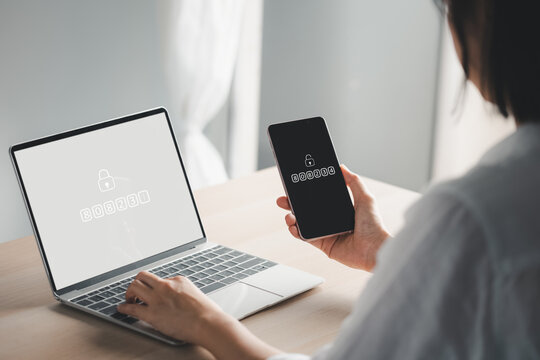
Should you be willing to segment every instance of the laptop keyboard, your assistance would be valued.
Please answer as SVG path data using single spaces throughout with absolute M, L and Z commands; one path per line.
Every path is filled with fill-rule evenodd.
M 179 275 L 186 276 L 204 293 L 209 293 L 276 265 L 276 263 L 223 246 L 217 246 L 148 270 L 152 273 L 162 278 L 167 278 Z M 118 304 L 125 301 L 125 293 L 135 276 L 135 275 L 70 300 L 77 304 L 130 324 L 135 323 L 137 319 L 117 312 L 116 308 Z

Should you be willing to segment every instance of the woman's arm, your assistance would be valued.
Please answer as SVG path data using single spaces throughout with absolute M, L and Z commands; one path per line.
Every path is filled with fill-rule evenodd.
M 159 331 L 166 335 L 195 344 L 203 346 L 219 359 L 265 359 L 280 352 L 256 337 L 238 321 L 224 312 L 209 298 L 202 293 L 189 279 L 179 276 L 169 279 L 162 279 L 148 272 L 139 273 L 126 292 L 127 303 L 118 306 L 118 311 L 133 316 L 150 324 Z M 138 299 L 145 304 L 134 303 Z
M 244 326 L 239 321 L 227 314 L 221 312 L 212 317 L 207 317 L 202 327 L 204 334 L 200 335 L 204 340 L 200 345 L 206 348 L 215 356 L 219 359 L 266 359 L 271 356 L 281 353 L 281 352 L 267 344 L 255 336 Z

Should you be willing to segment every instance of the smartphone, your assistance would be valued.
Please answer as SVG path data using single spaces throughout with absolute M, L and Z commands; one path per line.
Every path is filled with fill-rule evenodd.
M 292 211 L 296 218 L 298 230 L 303 240 L 311 240 L 326 236 L 350 232 L 354 229 L 354 209 L 325 121 L 322 117 L 311 118 L 281 123 L 273 124 L 268 127 L 268 134 L 278 168 Z

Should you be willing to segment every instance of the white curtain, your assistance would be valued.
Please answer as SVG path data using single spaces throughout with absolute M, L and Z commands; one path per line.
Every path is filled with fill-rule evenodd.
M 163 50 L 166 81 L 171 95 L 171 104 L 169 108 L 190 180 L 194 188 L 211 185 L 227 180 L 227 174 L 220 154 L 203 133 L 204 128 L 223 106 L 229 94 L 236 63 L 245 4 L 245 0 L 174 0 L 160 4 L 163 30 Z

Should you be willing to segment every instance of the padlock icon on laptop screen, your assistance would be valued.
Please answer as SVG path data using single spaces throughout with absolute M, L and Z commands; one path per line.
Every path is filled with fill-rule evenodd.
M 308 153 L 305 157 L 305 163 L 306 167 L 311 167 L 315 166 L 315 162 L 311 155 L 309 154 Z
M 102 192 L 106 192 L 114 189 L 115 187 L 115 183 L 114 178 L 110 175 L 108 170 L 106 169 L 100 169 L 98 175 L 98 186 L 100 191 Z

